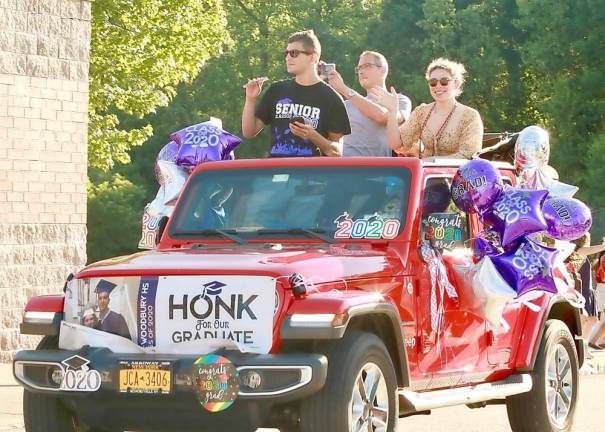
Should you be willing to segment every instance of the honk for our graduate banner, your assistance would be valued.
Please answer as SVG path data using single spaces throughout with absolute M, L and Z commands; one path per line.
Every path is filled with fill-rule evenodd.
M 268 353 L 272 344 L 272 327 L 275 308 L 275 280 L 269 277 L 255 276 L 144 276 L 140 277 L 114 277 L 73 280 L 68 284 L 65 307 L 65 325 L 61 329 L 60 345 L 64 348 L 74 349 L 84 345 L 97 346 L 104 343 L 119 344 L 123 352 L 165 352 L 198 353 L 206 346 L 208 352 L 223 347 L 237 349 L 244 352 Z

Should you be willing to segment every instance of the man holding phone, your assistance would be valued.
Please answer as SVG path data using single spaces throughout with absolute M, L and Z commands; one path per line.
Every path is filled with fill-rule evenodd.
M 269 157 L 342 156 L 342 137 L 350 133 L 350 126 L 343 100 L 334 90 L 320 79 L 317 69 L 321 53 L 320 43 L 312 30 L 291 34 L 284 54 L 288 72 L 295 78 L 274 83 L 267 90 L 256 107 L 256 101 L 262 90 L 266 77 L 249 80 L 244 87 L 246 91 L 245 103 L 242 115 L 242 134 L 249 139 L 255 136 L 267 125 L 271 125 L 271 147 L 269 153 Z
M 387 110 L 373 101 L 367 94 L 370 89 L 377 86 L 386 89 L 386 78 L 388 74 L 388 64 L 385 57 L 380 53 L 372 51 L 365 51 L 360 56 L 357 67 L 355 69 L 359 82 L 366 92 L 366 97 L 361 95 L 345 84 L 340 74 L 335 69 L 328 73 L 328 80 L 330 85 L 347 100 L 345 104 L 351 124 L 352 133 L 344 138 L 343 156 L 391 156 L 392 152 L 387 142 L 386 134 Z M 409 118 L 411 111 L 411 101 L 407 96 L 400 94 L 398 119 L 399 125 Z

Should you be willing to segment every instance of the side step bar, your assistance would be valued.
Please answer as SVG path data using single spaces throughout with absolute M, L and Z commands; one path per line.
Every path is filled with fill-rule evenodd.
M 522 374 L 518 375 L 513 375 L 501 381 L 440 390 L 420 392 L 416 392 L 408 390 L 401 390 L 398 392 L 399 398 L 400 412 L 409 412 L 424 411 L 437 408 L 480 402 L 496 399 L 500 399 L 505 397 L 530 391 L 533 385 L 531 376 L 528 374 Z

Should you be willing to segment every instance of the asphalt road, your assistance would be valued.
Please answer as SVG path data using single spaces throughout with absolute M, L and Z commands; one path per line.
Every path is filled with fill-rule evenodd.
M 498 405 L 472 410 L 464 406 L 445 408 L 434 410 L 430 416 L 416 416 L 400 419 L 398 432 L 431 432 L 435 431 L 460 432 L 510 432 L 505 406 Z M 581 376 L 579 403 L 572 432 L 605 432 L 605 375 L 591 375 L 589 376 Z
M 436 410 L 429 416 L 416 416 L 400 419 L 398 431 L 403 432 L 429 432 L 436 431 L 469 432 L 510 432 L 505 406 L 490 406 L 485 408 L 471 410 L 465 407 L 455 407 Z M 592 432 L 605 431 L 605 375 L 599 375 L 581 376 L 580 399 L 573 432 Z M 12 380 L 4 379 L 0 381 L 0 432 L 24 432 L 21 407 L 22 390 Z M 274 429 L 261 429 L 257 432 L 274 432 Z

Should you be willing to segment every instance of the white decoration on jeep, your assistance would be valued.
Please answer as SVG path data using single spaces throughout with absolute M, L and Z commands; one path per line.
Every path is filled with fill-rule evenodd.
M 275 279 L 262 276 L 200 276 L 158 276 L 93 278 L 88 280 L 87 289 L 74 293 L 78 298 L 66 303 L 66 325 L 62 324 L 59 344 L 62 349 L 79 349 L 82 345 L 99 346 L 120 346 L 120 352 L 172 352 L 201 354 L 221 348 L 236 349 L 245 352 L 267 354 L 272 346 L 272 326 L 276 302 Z M 99 290 L 100 285 L 111 286 L 110 290 Z
M 78 355 L 75 355 L 62 361 L 62 378 L 60 386 L 60 389 L 64 391 L 83 392 L 94 392 L 100 389 L 101 383 L 101 377 L 98 371 L 89 368 L 88 365 L 90 361 Z
M 446 268 L 441 256 L 432 248 L 427 244 L 421 245 L 421 254 L 428 266 L 431 278 L 431 297 L 430 301 L 431 313 L 431 326 L 432 330 L 439 334 L 442 331 L 444 310 L 444 296 L 445 291 L 450 299 L 457 299 L 458 295 L 454 287 L 448 279 Z M 437 287 L 439 287 L 439 296 L 441 300 L 439 306 L 437 299 Z

